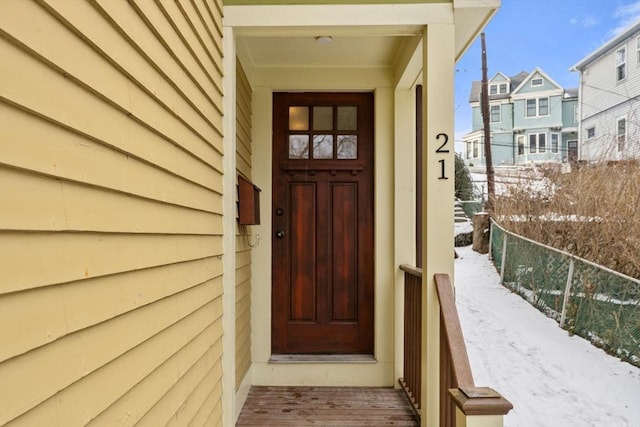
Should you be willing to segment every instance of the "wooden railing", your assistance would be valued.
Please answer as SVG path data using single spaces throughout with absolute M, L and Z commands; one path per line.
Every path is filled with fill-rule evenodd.
M 440 365 L 439 403 L 440 407 L 440 427 L 456 427 L 456 411 L 460 410 L 465 416 L 504 415 L 513 408 L 512 404 L 494 390 L 487 387 L 476 387 L 474 382 L 455 302 L 452 284 L 447 274 L 434 274 L 440 310 L 440 341 L 439 345 Z M 413 402 L 417 412 L 420 416 L 420 389 L 423 378 L 421 349 L 422 277 L 422 270 L 405 264 L 400 267 L 405 273 L 404 354 L 404 377 L 399 380 L 403 388 Z
M 405 272 L 404 289 L 404 360 L 403 377 L 399 381 L 411 403 L 418 417 L 420 415 L 421 389 L 421 359 L 422 319 L 421 315 L 422 299 L 422 270 L 408 265 L 402 265 L 400 268 Z

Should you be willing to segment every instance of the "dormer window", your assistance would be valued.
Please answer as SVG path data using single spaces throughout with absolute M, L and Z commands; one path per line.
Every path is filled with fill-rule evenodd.
M 531 80 L 531 86 L 533 87 L 542 86 L 543 84 L 543 79 L 541 78 L 536 78 Z
M 489 94 L 491 95 L 506 94 L 508 89 L 508 87 L 507 83 L 501 83 L 499 84 L 491 84 L 489 88 Z

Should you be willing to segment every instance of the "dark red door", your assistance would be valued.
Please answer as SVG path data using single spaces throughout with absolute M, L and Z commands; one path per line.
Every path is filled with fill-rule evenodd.
M 273 354 L 373 354 L 374 317 L 373 126 L 373 93 L 275 93 L 273 101 L 273 175 L 272 350 Z

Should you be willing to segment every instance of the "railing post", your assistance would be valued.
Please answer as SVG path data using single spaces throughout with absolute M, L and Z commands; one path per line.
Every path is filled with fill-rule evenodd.
M 503 427 L 503 422 L 504 416 L 513 408 L 512 404 L 492 388 L 484 387 L 459 387 L 461 388 L 448 390 L 457 407 L 456 414 L 456 427 Z

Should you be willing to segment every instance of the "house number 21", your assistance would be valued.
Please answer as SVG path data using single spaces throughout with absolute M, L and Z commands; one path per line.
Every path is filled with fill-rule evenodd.
M 447 134 L 443 133 L 436 134 L 436 140 L 440 140 L 442 136 L 444 141 L 436 150 L 436 154 L 444 154 L 450 152 L 448 148 L 446 148 L 447 143 L 449 138 Z M 440 176 L 437 178 L 439 179 L 445 180 L 449 178 L 445 174 L 445 159 L 441 159 L 437 161 L 440 163 Z

